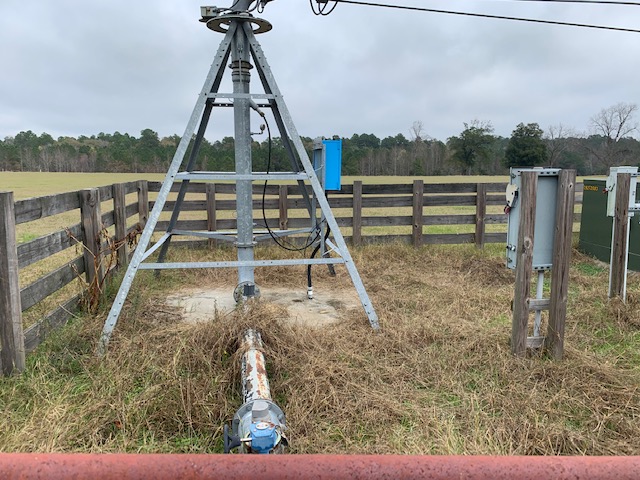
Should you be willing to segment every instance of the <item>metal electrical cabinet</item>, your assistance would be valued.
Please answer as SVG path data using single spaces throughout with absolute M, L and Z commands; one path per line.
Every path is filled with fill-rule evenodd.
M 551 268 L 553 257 L 553 247 L 556 217 L 556 207 L 559 169 L 543 168 L 511 168 L 510 173 L 510 182 L 507 192 L 511 191 L 516 193 L 511 202 L 508 218 L 507 239 L 507 267 L 515 270 L 517 263 L 517 245 L 519 230 L 521 200 L 518 197 L 522 179 L 521 173 L 525 171 L 535 171 L 538 175 L 536 202 L 535 229 L 533 256 L 533 270 L 547 270 Z
M 607 204 L 606 179 L 585 179 L 584 184 L 579 242 L 579 250 L 605 262 L 610 263 L 613 218 L 607 216 Z M 640 272 L 640 215 L 635 215 L 631 220 L 629 243 L 629 259 L 628 268 Z M 635 200 L 639 202 L 640 198 Z
M 325 190 L 332 190 L 339 191 L 341 188 L 341 174 L 342 152 L 342 142 L 341 138 L 336 140 L 322 140 L 325 147 Z
M 339 191 L 341 188 L 342 139 L 332 140 L 318 138 L 314 140 L 313 149 L 313 166 L 326 192 L 327 191 Z

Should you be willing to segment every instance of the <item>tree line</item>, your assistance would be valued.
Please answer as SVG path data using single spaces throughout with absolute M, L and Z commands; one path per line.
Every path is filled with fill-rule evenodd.
M 543 129 L 536 123 L 519 123 L 508 138 L 496 135 L 490 122 L 475 120 L 464 124 L 461 133 L 442 141 L 429 137 L 421 121 L 414 122 L 406 136 L 402 133 L 381 139 L 373 134 L 356 134 L 343 139 L 343 154 L 342 173 L 346 175 L 495 175 L 506 174 L 510 166 L 544 166 L 576 169 L 579 175 L 605 174 L 614 165 L 640 165 L 640 142 L 636 139 L 638 124 L 635 118 L 638 107 L 634 104 L 621 103 L 602 110 L 591 118 L 589 134 L 580 134 L 560 124 Z M 181 138 L 177 135 L 161 138 L 154 130 L 144 129 L 139 137 L 120 133 L 54 138 L 46 133 L 38 135 L 29 130 L 0 141 L 0 170 L 63 172 L 166 172 Z M 290 163 L 281 138 L 267 139 L 255 136 L 251 146 L 254 171 L 265 171 L 268 167 L 273 171 L 291 170 Z M 214 141 L 203 140 L 196 169 L 212 171 L 234 171 L 234 139 L 229 137 Z M 303 142 L 308 151 L 312 149 L 313 139 L 303 136 Z

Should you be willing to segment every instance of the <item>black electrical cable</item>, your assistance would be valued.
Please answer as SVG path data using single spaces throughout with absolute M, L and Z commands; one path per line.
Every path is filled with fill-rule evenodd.
M 473 17 L 505 20 L 554 25 L 597 29 L 635 33 L 640 33 L 640 30 L 628 28 L 578 23 L 516 17 L 465 12 L 433 9 L 419 7 L 396 5 L 377 3 L 364 1 L 346 0 L 333 0 L 337 3 L 341 3 L 366 6 L 370 6 L 406 10 L 456 15 Z
M 331 8 L 327 12 L 326 9 L 328 8 L 329 2 L 328 2 L 324 4 L 324 5 L 320 10 L 321 15 L 326 16 L 330 14 L 334 11 L 337 6 L 337 2 L 334 2 L 334 3 Z
M 330 2 L 329 1 L 321 2 L 317 0 L 309 0 L 312 12 L 317 16 L 327 16 L 332 13 L 335 9 L 337 5 L 335 1 L 329 11 L 326 11 Z M 314 6 L 314 1 L 318 3 L 317 10 Z M 322 3 L 322 5 L 319 4 Z
M 308 264 L 307 269 L 307 274 L 308 288 L 311 289 L 312 287 L 312 277 L 311 272 L 312 264 Z M 321 244 L 320 241 L 313 251 L 310 257 L 312 260 L 321 248 Z M 331 231 L 329 226 L 327 226 L 323 242 L 326 242 L 329 236 Z
M 326 3 L 324 7 L 323 7 L 321 11 L 321 15 L 326 16 L 330 14 L 334 11 L 337 6 L 337 2 L 334 2 L 333 6 L 328 10 L 330 11 L 325 12 L 326 8 L 329 3 Z
M 264 223 L 267 230 L 272 239 L 277 245 L 285 250 L 299 252 L 304 251 L 315 243 L 320 238 L 321 232 L 320 225 L 317 226 L 314 238 L 309 241 L 304 245 L 300 247 L 295 246 L 294 244 L 276 236 L 275 234 L 269 226 L 266 216 L 265 202 L 268 180 L 265 180 L 263 188 L 261 209 Z M 272 140 L 269 123 L 263 115 L 268 135 L 268 156 L 266 173 L 269 174 L 271 166 L 272 152 Z

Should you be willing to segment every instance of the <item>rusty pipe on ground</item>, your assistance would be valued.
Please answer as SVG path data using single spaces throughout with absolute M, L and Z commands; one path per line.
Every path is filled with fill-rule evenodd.
M 257 400 L 271 400 L 271 395 L 269 383 L 266 370 L 266 361 L 263 353 L 264 347 L 260 333 L 252 329 L 249 329 L 245 332 L 241 347 L 244 352 L 242 359 L 242 370 L 241 368 L 242 379 L 243 401 L 245 403 Z
M 287 443 L 283 433 L 286 428 L 284 412 L 272 400 L 266 368 L 266 363 L 263 351 L 264 347 L 260 333 L 252 329 L 248 329 L 244 334 L 241 346 L 243 352 L 241 373 L 242 377 L 243 404 L 234 416 L 232 423 L 232 432 L 230 436 L 227 424 L 224 428 L 224 450 L 226 454 L 236 447 L 240 453 L 282 453 Z
M 533 480 L 546 479 L 569 480 L 585 479 L 596 480 L 629 480 L 638 478 L 640 470 L 640 457 L 594 457 L 522 456 L 518 457 L 462 456 L 338 455 L 211 455 L 173 454 L 0 454 L 0 477 L 4 480 L 81 480 L 88 479 L 115 480 L 181 480 L 232 478 L 236 480 L 260 478 L 264 480 L 277 479 L 309 479 L 328 480 L 346 478 L 352 480 L 385 479 L 431 479 L 500 480 L 504 479 Z

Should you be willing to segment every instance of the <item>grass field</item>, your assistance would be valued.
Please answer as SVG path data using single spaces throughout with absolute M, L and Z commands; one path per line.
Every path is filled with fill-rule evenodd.
M 16 200 L 39 196 L 52 195 L 52 194 L 83 189 L 139 180 L 162 181 L 165 175 L 160 174 L 101 173 L 77 173 L 25 172 L 0 172 L 0 191 L 13 191 Z
M 343 310 L 341 323 L 320 329 L 291 325 L 283 308 L 264 305 L 226 315 L 211 313 L 210 321 L 195 325 L 182 323 L 163 299 L 183 286 L 214 287 L 236 284 L 234 270 L 167 272 L 158 283 L 152 275 L 140 274 L 125 307 L 106 358 L 98 360 L 93 353 L 110 303 L 107 299 L 96 316 L 81 315 L 28 358 L 28 369 L 22 376 L 0 379 L 1 451 L 80 452 L 220 452 L 222 426 L 240 405 L 237 340 L 248 325 L 263 331 L 273 398 L 286 412 L 292 453 L 631 455 L 640 453 L 640 326 L 640 283 L 637 276 L 630 279 L 628 304 L 607 301 L 607 269 L 575 251 L 571 271 L 564 361 L 556 362 L 535 355 L 525 359 L 511 357 L 509 345 L 514 273 L 504 267 L 502 247 L 496 244 L 478 252 L 473 246 L 427 246 L 420 248 L 394 245 L 353 249 L 352 254 L 379 315 L 383 331 L 374 334 L 360 309 Z M 275 284 L 305 293 L 304 268 L 257 269 L 256 280 L 264 288 Z M 334 279 L 323 269 L 317 269 L 315 286 L 317 290 L 353 289 L 343 268 Z M 177 259 L 224 259 L 234 251 L 173 251 Z M 260 251 L 259 255 L 284 255 L 278 251 Z
M 88 188 L 140 180 L 161 181 L 165 178 L 163 174 L 109 173 L 59 173 L 37 172 L 0 172 L 0 191 L 13 191 L 16 200 Z M 409 184 L 419 177 L 427 183 L 491 182 L 508 182 L 508 176 L 450 176 L 428 177 L 383 176 L 367 177 L 346 177 L 342 179 L 344 184 L 351 184 L 355 178 L 361 180 L 367 184 Z

